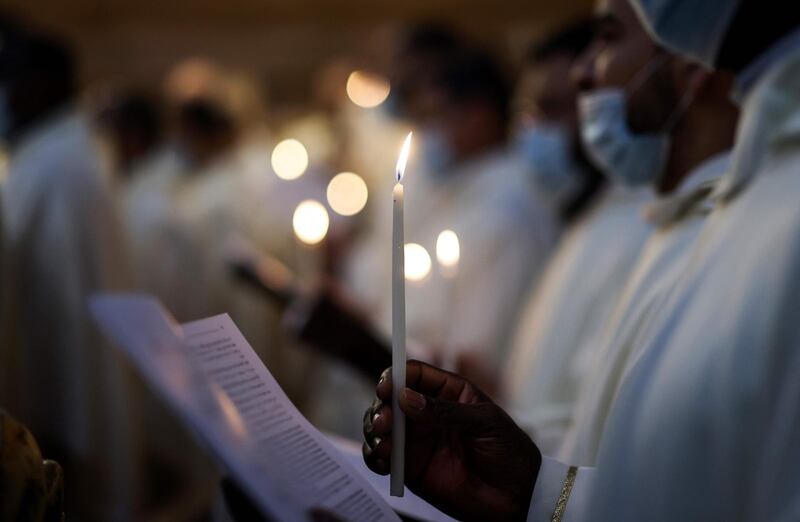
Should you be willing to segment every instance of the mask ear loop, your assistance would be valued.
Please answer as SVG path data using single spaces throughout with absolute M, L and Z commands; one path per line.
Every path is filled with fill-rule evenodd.
M 682 96 L 680 100 L 668 118 L 664 126 L 663 132 L 670 133 L 673 131 L 685 114 L 694 101 L 696 93 L 693 89 L 687 87 L 687 91 Z
M 649 60 L 633 77 L 627 84 L 625 90 L 627 96 L 638 91 L 651 76 L 662 66 L 667 62 L 670 57 L 666 52 L 659 51 L 657 55 Z

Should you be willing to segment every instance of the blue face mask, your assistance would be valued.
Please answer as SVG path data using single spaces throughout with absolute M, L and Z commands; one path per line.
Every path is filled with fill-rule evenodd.
M 621 89 L 602 89 L 582 95 L 579 100 L 579 109 L 581 124 L 581 137 L 588 156 L 595 165 L 614 182 L 629 188 L 639 187 L 654 183 L 662 174 L 668 158 L 670 139 L 667 133 L 647 134 L 635 134 L 628 128 L 625 92 Z
M 550 199 L 558 201 L 562 200 L 578 188 L 581 183 L 580 168 L 574 157 L 572 149 L 572 142 L 568 129 L 561 125 L 537 123 L 522 130 L 517 139 L 517 147 L 523 157 L 529 165 L 533 183 L 537 189 Z
M 656 70 L 667 62 L 668 55 L 660 52 L 642 68 L 628 85 L 627 90 L 622 88 L 604 88 L 581 95 L 578 102 L 581 125 L 581 139 L 587 154 L 594 164 L 614 182 L 629 188 L 635 188 L 656 184 L 665 170 L 669 156 L 672 131 L 693 101 L 693 91 L 687 90 L 668 118 L 661 131 L 652 133 L 633 133 L 628 125 L 627 93 L 636 92 Z
M 440 130 L 433 128 L 429 128 L 422 131 L 421 150 L 421 158 L 423 163 L 430 173 L 432 178 L 439 179 L 446 177 L 447 173 L 453 166 L 455 162 L 455 155 L 449 143 L 444 135 Z
M 713 67 L 714 63 L 717 58 L 728 29 L 742 0 L 631 0 L 632 5 L 654 38 L 665 46 L 681 54 L 694 58 L 709 67 Z

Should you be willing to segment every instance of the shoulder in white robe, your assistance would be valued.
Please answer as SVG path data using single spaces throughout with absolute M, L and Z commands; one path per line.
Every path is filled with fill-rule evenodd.
M 608 410 L 628 361 L 637 354 L 637 342 L 647 329 L 654 315 L 684 271 L 693 245 L 709 212 L 708 205 L 693 204 L 693 199 L 709 194 L 717 180 L 728 170 L 731 153 L 727 152 L 711 158 L 691 172 L 677 193 L 653 202 L 645 207 L 645 213 L 657 228 L 645 245 L 609 322 L 605 325 L 603 334 L 591 359 L 591 368 L 585 372 L 586 382 L 582 385 L 571 423 L 561 447 L 560 458 L 565 462 L 586 466 L 593 465 Z M 681 210 L 686 205 L 692 205 L 694 209 Z
M 530 284 L 535 281 L 551 254 L 557 233 L 557 225 L 553 215 L 531 188 L 525 176 L 525 166 L 515 155 L 499 149 L 454 171 L 421 210 L 414 211 L 413 190 L 409 189 L 406 242 L 420 243 L 430 254 L 433 264 L 430 275 L 421 282 L 407 284 L 407 325 L 409 336 L 427 345 L 441 347 L 447 359 L 453 361 L 463 352 L 478 354 L 489 372 L 496 372 L 504 360 L 508 334 L 518 313 L 521 300 Z M 436 263 L 436 244 L 439 234 L 445 230 L 454 230 L 460 241 L 460 258 L 455 275 L 449 277 Z M 408 178 L 409 187 L 415 180 Z
M 68 503 L 85 513 L 104 519 L 125 519 L 130 512 L 129 500 L 135 494 L 133 464 L 136 455 L 132 446 L 137 425 L 133 398 L 129 394 L 128 374 L 116 353 L 101 340 L 88 315 L 87 298 L 94 292 L 125 289 L 129 282 L 122 231 L 95 144 L 85 120 L 74 112 L 65 112 L 33 129 L 13 151 L 3 195 L 4 244 L 5 248 L 3 351 L 2 404 L 34 433 L 47 455 L 62 460 L 68 473 Z
M 732 167 L 719 194 L 723 198 L 698 237 L 686 272 L 655 321 L 651 332 L 625 375 L 610 412 L 600 447 L 594 477 L 573 490 L 564 521 L 672 521 L 677 520 L 746 521 L 792 521 L 800 518 L 797 472 L 800 455 L 800 326 L 797 319 L 800 301 L 800 138 L 800 53 L 794 52 L 772 70 L 748 98 L 734 154 Z M 539 506 L 554 502 L 552 485 L 565 470 L 548 461 L 543 466 L 541 495 L 534 493 L 529 520 L 543 520 Z
M 632 268 L 646 239 L 653 229 L 641 216 L 641 205 L 651 198 L 649 191 L 633 192 L 612 188 L 589 214 L 565 235 L 536 287 L 531 291 L 519 317 L 512 341 L 504 379 L 506 403 L 512 416 L 533 436 L 545 454 L 552 454 L 556 451 L 571 418 L 586 368 L 580 361 L 589 356 L 614 308 Z

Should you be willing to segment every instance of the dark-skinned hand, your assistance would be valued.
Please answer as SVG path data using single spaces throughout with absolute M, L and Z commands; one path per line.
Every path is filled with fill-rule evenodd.
M 406 415 L 405 483 L 413 492 L 452 517 L 462 520 L 525 520 L 541 462 L 541 454 L 533 442 L 500 407 L 464 378 L 418 361 L 408 361 L 407 366 L 407 386 L 400 394 L 400 406 Z M 366 463 L 374 472 L 384 475 L 389 474 L 392 439 L 391 372 L 388 368 L 382 376 L 376 390 L 377 397 L 365 414 L 363 455 Z

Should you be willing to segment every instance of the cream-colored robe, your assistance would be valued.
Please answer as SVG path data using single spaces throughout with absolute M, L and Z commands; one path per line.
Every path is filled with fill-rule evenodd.
M 652 197 L 647 190 L 633 192 L 612 187 L 594 209 L 565 235 L 542 276 L 538 285 L 531 290 L 517 322 L 503 379 L 505 402 L 511 414 L 535 439 L 544 453 L 550 455 L 556 452 L 572 417 L 580 388 L 586 379 L 589 358 L 602 333 L 603 326 L 611 315 L 643 245 L 653 228 L 641 216 L 641 205 Z
M 622 381 L 607 420 L 594 471 L 579 469 L 563 522 L 584 521 L 792 521 L 800 518 L 797 472 L 800 453 L 800 324 L 797 319 L 800 303 L 800 51 L 797 47 L 762 75 L 745 104 L 730 172 L 722 181 L 716 195 L 717 206 L 697 240 L 685 273 L 656 319 Z M 549 459 L 542 466 L 528 516 L 531 521 L 548 520 L 567 471 L 564 465 Z
M 657 311 L 684 271 L 693 245 L 709 212 L 709 206 L 694 204 L 694 200 L 707 194 L 730 165 L 730 153 L 723 153 L 704 162 L 691 173 L 676 193 L 648 204 L 643 210 L 656 229 L 645 245 L 609 322 L 605 325 L 604 332 L 593 353 L 590 370 L 586 372 L 587 378 L 581 389 L 570 426 L 565 436 L 559 455 L 563 461 L 586 466 L 593 465 L 608 411 L 628 362 L 636 355 L 637 345 Z
M 67 474 L 67 502 L 81 518 L 104 520 L 129 518 L 134 495 L 138 421 L 134 397 L 130 396 L 129 375 L 116 352 L 103 342 L 88 315 L 87 299 L 93 292 L 123 289 L 129 283 L 122 231 L 94 142 L 84 118 L 68 110 L 32 129 L 12 151 L 2 204 L 5 239 L 3 349 L 0 389 L 2 405 L 32 430 L 47 455 L 61 460 Z

